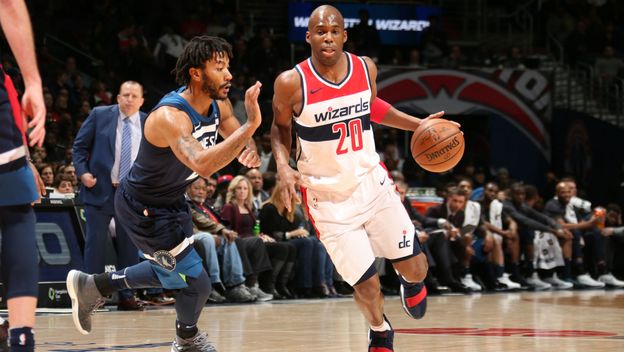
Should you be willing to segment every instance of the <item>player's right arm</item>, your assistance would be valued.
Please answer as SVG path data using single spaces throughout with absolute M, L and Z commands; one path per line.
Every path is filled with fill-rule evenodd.
M 273 154 L 280 179 L 285 185 L 282 195 L 283 201 L 289 211 L 292 199 L 297 196 L 295 188 L 300 179 L 300 174 L 289 166 L 289 159 L 292 141 L 292 120 L 296 107 L 301 109 L 302 94 L 301 87 L 301 79 L 295 70 L 291 69 L 280 74 L 276 79 L 274 86 L 274 93 L 272 105 L 273 109 L 273 121 L 271 129 L 271 142 Z
M 257 115 L 249 116 L 247 122 L 233 132 L 223 141 L 210 148 L 205 149 L 192 135 L 193 126 L 186 113 L 173 107 L 163 106 L 152 112 L 145 123 L 144 131 L 145 137 L 151 144 L 162 148 L 169 147 L 182 163 L 203 177 L 208 177 L 230 163 L 241 151 L 261 123 L 261 116 Z M 246 100 L 257 101 L 260 90 L 260 85 L 256 84 L 249 89 Z
M 0 0 L 0 21 L 3 31 L 17 62 L 24 80 L 25 90 L 22 99 L 22 113 L 31 118 L 27 128 L 31 129 L 28 135 L 30 142 L 30 146 L 36 145 L 42 146 L 45 136 L 45 122 L 46 110 L 43 98 L 42 87 L 42 82 L 37 65 L 31 23 L 27 8 L 23 0 Z

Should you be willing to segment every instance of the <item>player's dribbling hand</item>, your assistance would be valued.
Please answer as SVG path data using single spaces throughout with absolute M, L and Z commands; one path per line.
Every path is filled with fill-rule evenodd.
M 261 122 L 261 114 L 258 102 L 258 98 L 260 93 L 260 89 L 262 85 L 259 81 L 255 81 L 257 82 L 249 88 L 245 94 L 245 108 L 247 115 L 247 123 L 251 125 L 256 128 L 260 126 Z
M 424 123 L 425 120 L 440 118 L 445 114 L 445 111 L 440 111 L 429 115 L 425 118 L 421 120 L 421 123 Z M 461 125 L 455 121 L 447 120 L 453 124 L 457 125 L 457 127 L 461 127 Z
M 292 200 L 295 199 L 295 203 L 300 203 L 300 200 L 298 196 L 295 188 L 297 184 L 299 184 L 301 177 L 300 173 L 288 166 L 284 166 L 278 170 L 281 182 L 283 182 L 284 186 L 282 189 L 282 200 L 287 210 L 291 211 Z

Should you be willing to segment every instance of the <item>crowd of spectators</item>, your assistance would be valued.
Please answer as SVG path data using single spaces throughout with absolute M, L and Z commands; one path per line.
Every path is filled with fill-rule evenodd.
M 291 65 L 287 42 L 267 28 L 252 28 L 230 1 L 159 2 L 146 7 L 143 1 L 120 4 L 111 2 L 30 1 L 37 38 L 47 111 L 47 134 L 44 146 L 32 148 L 31 154 L 52 197 L 71 198 L 79 188 L 72 157 L 73 138 L 94 106 L 116 104 L 116 89 L 122 81 L 133 79 L 145 85 L 147 110 L 160 96 L 175 87 L 170 71 L 187 40 L 198 34 L 222 35 L 233 45 L 235 55 L 230 64 L 234 77 L 229 94 L 237 117 L 245 120 L 243 103 L 245 88 L 258 79 L 265 83 L 260 100 L 264 116 L 271 116 L 272 81 L 277 74 Z M 606 217 L 595 216 L 591 207 L 576 207 L 576 190 L 573 180 L 551 177 L 543 190 L 514 181 L 503 167 L 493 173 L 488 166 L 466 163 L 460 173 L 428 174 L 401 153 L 397 136 L 377 138 L 379 153 L 403 193 L 410 187 L 435 187 L 444 202 L 423 214 L 412 209 L 408 198 L 405 203 L 419 229 L 419 239 L 425 246 L 432 268 L 427 280 L 431 292 L 498 290 L 526 288 L 624 286 L 616 277 L 624 274 L 616 255 L 623 251 L 621 209 L 615 204 L 606 205 Z M 235 161 L 212 178 L 194 184 L 187 194 L 193 212 L 200 250 L 220 296 L 211 296 L 212 302 L 227 300 L 238 302 L 283 298 L 336 296 L 350 291 L 336 273 L 301 207 L 291 214 L 271 194 L 279 184 L 275 179 L 275 164 L 271 156 L 268 117 L 255 138 L 263 162 L 259 169 L 243 170 Z M 548 1 L 543 10 L 547 31 L 564 44 L 567 62 L 591 62 L 602 79 L 612 79 L 622 73 L 622 28 L 610 15 L 599 13 L 609 9 L 589 6 L 580 1 Z M 447 67 L 484 66 L 523 69 L 527 61 L 519 46 L 499 55 L 479 51 L 464 55 L 462 46 L 450 45 L 440 19 L 431 17 L 431 26 L 425 30 L 419 47 L 385 47 L 377 41 L 362 40 L 360 36 L 371 36 L 371 28 L 354 28 L 354 40 L 347 43 L 347 50 L 375 57 L 379 63 L 415 67 Z M 20 87 L 19 73 L 12 57 L 3 54 L 2 66 Z M 382 271 L 385 292 L 395 292 L 398 284 L 392 270 Z M 79 51 L 62 54 L 57 38 Z M 493 220 L 491 207 L 500 202 L 502 219 Z M 536 213 L 541 220 L 528 221 L 526 213 Z M 572 2 L 579 7 L 562 6 Z M 556 253 L 545 259 L 544 253 Z

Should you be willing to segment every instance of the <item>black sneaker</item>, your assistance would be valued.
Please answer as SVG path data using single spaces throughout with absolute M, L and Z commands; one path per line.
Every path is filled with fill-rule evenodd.
M 411 317 L 415 319 L 420 319 L 425 315 L 427 306 L 427 289 L 423 282 L 415 283 L 409 283 L 404 280 L 401 275 L 398 275 L 401 283 L 400 288 L 400 295 L 404 311 Z
M 184 339 L 177 336 L 176 337 L 172 345 L 171 352 L 216 352 L 216 349 L 211 343 L 208 339 L 207 333 L 199 331 L 196 335 L 188 339 Z
M 390 326 L 390 330 L 379 332 L 369 329 L 369 345 L 368 352 L 394 352 L 393 347 L 394 331 L 388 320 L 384 314 L 384 319 Z
M 105 300 L 95 285 L 94 276 L 82 272 L 77 270 L 71 270 L 67 275 L 66 284 L 72 304 L 72 313 L 73 321 L 78 331 L 83 334 L 89 334 L 91 330 L 91 318 L 97 309 L 104 305 Z

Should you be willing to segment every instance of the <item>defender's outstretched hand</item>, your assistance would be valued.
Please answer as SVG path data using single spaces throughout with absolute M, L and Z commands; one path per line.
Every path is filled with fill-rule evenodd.
M 246 91 L 245 96 L 245 108 L 247 115 L 247 123 L 256 128 L 260 126 L 262 118 L 258 102 L 258 98 L 260 93 L 261 83 L 257 81 L 257 82 Z

